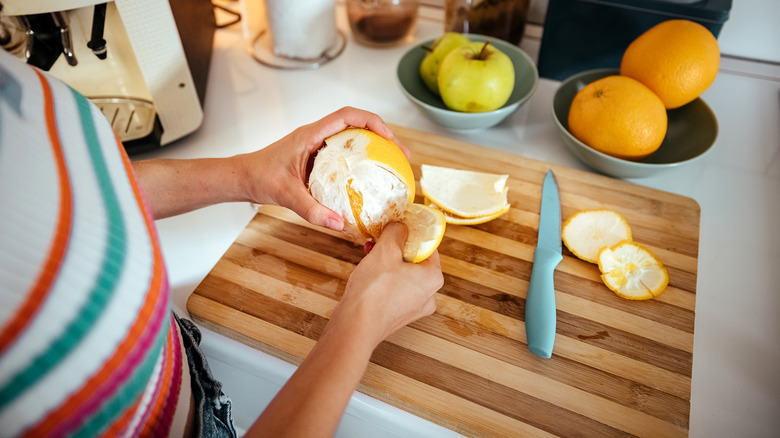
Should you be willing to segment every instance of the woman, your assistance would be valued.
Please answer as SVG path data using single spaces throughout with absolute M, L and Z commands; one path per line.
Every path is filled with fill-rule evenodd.
M 342 217 L 313 200 L 305 186 L 307 162 L 327 137 L 349 126 L 366 127 L 391 140 L 394 136 L 377 115 L 346 107 L 299 129 L 262 150 L 229 158 L 130 162 L 103 115 L 88 100 L 59 81 L 0 51 L 0 285 L 0 420 L 4 435 L 90 435 L 235 436 L 229 402 L 213 379 L 198 348 L 199 334 L 193 324 L 172 314 L 166 278 L 153 220 L 222 202 L 248 202 L 286 206 L 316 225 L 342 230 Z M 245 436 L 332 436 L 375 347 L 397 329 L 436 310 L 433 296 L 443 281 L 437 253 L 418 265 L 403 263 L 401 253 L 407 230 L 400 224 L 390 224 L 370 253 L 355 268 L 320 340 Z

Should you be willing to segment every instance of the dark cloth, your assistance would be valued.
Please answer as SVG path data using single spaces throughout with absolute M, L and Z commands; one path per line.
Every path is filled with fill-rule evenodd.
M 211 438 L 237 438 L 237 433 L 233 424 L 232 411 L 232 402 L 222 391 L 222 384 L 213 377 L 203 352 L 199 346 L 202 335 L 196 325 L 191 321 L 174 315 L 182 333 L 183 343 L 187 356 L 190 371 L 192 392 L 195 405 L 195 424 L 194 432 L 196 437 Z

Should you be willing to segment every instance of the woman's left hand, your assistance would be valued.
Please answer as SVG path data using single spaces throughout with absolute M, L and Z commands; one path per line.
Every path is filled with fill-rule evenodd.
M 344 107 L 313 123 L 302 126 L 278 141 L 256 152 L 235 157 L 243 161 L 242 166 L 246 175 L 244 189 L 248 200 L 260 204 L 273 204 L 288 207 L 310 223 L 338 231 L 343 229 L 343 220 L 340 215 L 317 202 L 308 191 L 307 181 L 313 156 L 323 145 L 326 138 L 349 127 L 366 128 L 395 142 L 408 157 L 409 152 L 393 135 L 389 128 L 378 115 L 365 111 L 349 107 Z

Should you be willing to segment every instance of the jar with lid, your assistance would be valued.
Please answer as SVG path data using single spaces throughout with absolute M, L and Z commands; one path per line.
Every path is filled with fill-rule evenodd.
M 445 32 L 471 33 L 491 36 L 508 42 L 517 45 L 521 42 L 524 31 L 530 0 L 446 0 L 445 7 Z
M 391 46 L 402 42 L 411 38 L 415 30 L 419 4 L 419 0 L 347 0 L 346 5 L 348 21 L 353 35 L 356 41 L 365 45 L 374 46 Z

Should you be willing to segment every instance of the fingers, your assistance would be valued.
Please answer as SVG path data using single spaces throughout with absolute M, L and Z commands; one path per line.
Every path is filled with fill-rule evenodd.
M 324 137 L 334 134 L 350 126 L 368 129 L 393 142 L 400 148 L 408 159 L 410 156 L 410 152 L 402 142 L 397 138 L 394 135 L 383 119 L 376 114 L 351 107 L 344 107 L 328 116 L 333 118 L 332 125 L 328 124 L 333 130 L 330 134 L 326 134 Z
M 306 189 L 302 189 L 299 195 L 292 198 L 288 207 L 294 211 L 311 224 L 322 226 L 335 231 L 342 231 L 344 228 L 344 222 L 342 217 L 337 213 L 319 203 L 312 197 Z
M 408 235 L 408 231 L 407 226 L 399 222 L 391 222 L 384 227 L 380 236 L 376 243 L 375 247 L 380 247 L 385 248 L 386 251 L 392 249 L 397 250 L 399 258 L 402 258 L 402 250 Z
M 430 270 L 439 274 L 430 278 L 432 282 L 431 285 L 434 293 L 443 287 L 444 283 L 443 273 L 442 272 L 439 253 L 436 249 L 427 259 L 417 264 L 425 267 Z
M 350 117 L 353 116 L 353 111 L 357 111 L 359 114 L 354 114 L 358 119 L 364 116 L 366 117 L 364 125 L 357 125 L 350 121 L 350 126 L 364 127 L 394 142 L 402 151 L 407 158 L 411 156 L 410 152 L 406 146 L 396 137 L 382 119 L 378 115 L 368 112 L 349 107 L 342 108 Z
M 429 298 L 424 305 L 421 310 L 422 315 L 424 316 L 428 316 L 432 314 L 436 311 L 437 307 L 437 305 L 435 297 L 435 293 L 433 293 Z
M 400 139 L 394 137 L 389 140 L 392 140 L 399 148 L 403 152 L 407 159 L 411 158 L 411 153 L 406 147 L 400 140 Z
M 441 271 L 441 267 L 440 256 L 438 250 L 435 250 L 428 258 L 420 263 L 421 264 L 429 265 L 438 270 Z
M 384 137 L 392 140 L 394 136 L 390 129 L 378 115 L 367 111 L 349 107 L 343 107 L 334 113 L 335 116 L 343 121 L 345 125 L 342 129 L 351 126 L 363 128 L 366 128 Z

